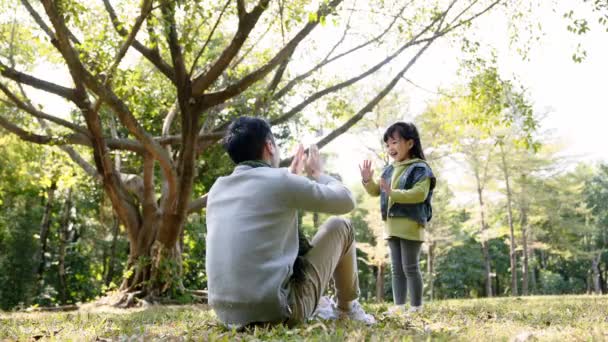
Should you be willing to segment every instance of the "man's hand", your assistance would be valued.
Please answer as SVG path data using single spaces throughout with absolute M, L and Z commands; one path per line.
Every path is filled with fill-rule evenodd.
M 302 174 L 303 171 L 305 166 L 306 156 L 304 153 L 304 148 L 302 144 L 300 143 L 297 147 L 295 151 L 293 159 L 289 168 L 290 172 L 294 174 L 298 175 Z
M 314 144 L 309 147 L 308 157 L 305 163 L 305 169 L 308 176 L 314 178 L 312 179 L 318 180 L 322 172 L 322 164 L 319 151 L 317 146 Z
M 381 179 L 379 184 L 381 191 L 382 191 L 387 194 L 390 194 L 391 190 L 391 186 L 390 182 L 387 182 L 383 179 Z
M 373 175 L 374 171 L 372 169 L 372 164 L 371 160 L 364 160 L 362 165 L 359 165 L 359 167 L 363 183 L 367 183 L 372 180 Z

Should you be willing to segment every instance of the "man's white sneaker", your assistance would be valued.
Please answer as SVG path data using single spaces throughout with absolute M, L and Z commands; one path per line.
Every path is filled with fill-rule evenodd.
M 322 296 L 320 299 L 316 309 L 312 316 L 313 318 L 317 318 L 325 320 L 332 320 L 338 318 L 337 311 L 337 306 L 331 297 L 326 296 Z
M 372 325 L 376 323 L 375 318 L 371 315 L 366 313 L 363 308 L 359 302 L 355 300 L 351 303 L 351 307 L 349 311 L 343 311 L 342 309 L 338 309 L 340 319 L 348 319 L 362 322 L 368 325 Z

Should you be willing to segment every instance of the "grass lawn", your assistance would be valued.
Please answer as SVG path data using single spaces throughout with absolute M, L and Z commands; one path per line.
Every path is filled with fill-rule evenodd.
M 77 341 L 164 341 L 201 340 L 223 341 L 254 340 L 304 340 L 327 341 L 348 340 L 391 341 L 446 340 L 485 341 L 489 340 L 512 341 L 608 341 L 608 296 L 539 296 L 533 297 L 438 301 L 426 304 L 424 313 L 409 318 L 393 319 L 380 319 L 377 325 L 369 327 L 351 322 L 337 321 L 313 321 L 294 329 L 278 326 L 271 328 L 257 328 L 244 332 L 226 330 L 218 324 L 212 311 L 205 306 L 156 306 L 127 310 L 85 305 L 78 311 L 57 313 L 41 312 L 0 313 L 0 341 L 11 340 L 31 341 L 36 340 Z M 377 316 L 387 308 L 387 304 L 366 304 L 366 308 Z

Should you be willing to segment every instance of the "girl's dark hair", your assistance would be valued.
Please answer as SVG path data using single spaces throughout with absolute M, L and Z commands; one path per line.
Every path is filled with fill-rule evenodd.
M 420 137 L 418 131 L 416 127 L 413 123 L 400 122 L 396 122 L 387 128 L 383 136 L 383 140 L 386 144 L 390 137 L 394 137 L 396 132 L 401 138 L 406 139 L 411 139 L 414 141 L 414 145 L 410 151 L 411 158 L 412 157 L 418 158 L 426 161 L 421 144 Z
M 249 160 L 257 160 L 262 158 L 263 149 L 267 139 L 273 139 L 270 125 L 264 120 L 259 118 L 243 116 L 236 119 L 231 123 L 223 140 L 223 145 L 233 162 L 237 164 Z

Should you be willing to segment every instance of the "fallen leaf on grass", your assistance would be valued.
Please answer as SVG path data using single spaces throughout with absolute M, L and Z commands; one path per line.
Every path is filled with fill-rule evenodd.
M 325 332 L 329 331 L 328 330 L 326 326 L 326 325 L 321 322 L 319 322 L 315 324 L 310 326 L 305 330 L 308 332 L 310 332 L 316 329 L 316 328 L 320 328 Z
M 54 336 L 63 330 L 63 328 L 61 328 L 52 332 L 44 331 L 39 334 L 32 336 L 32 340 L 33 339 L 36 341 L 46 337 L 52 337 Z

